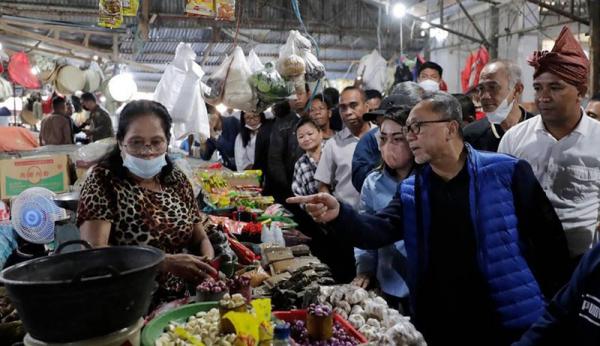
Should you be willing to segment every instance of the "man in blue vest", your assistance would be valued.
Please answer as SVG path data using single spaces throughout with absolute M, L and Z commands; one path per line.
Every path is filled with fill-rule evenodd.
M 325 223 L 341 236 L 350 237 L 357 247 L 368 249 L 377 248 L 404 239 L 407 252 L 407 279 L 415 325 L 423 334 L 429 345 L 510 345 L 542 314 L 546 297 L 551 298 L 570 276 L 568 249 L 560 221 L 527 162 L 505 155 L 476 151 L 463 141 L 461 126 L 462 117 L 460 104 L 451 94 L 433 91 L 412 109 L 404 131 L 416 161 L 421 166 L 414 175 L 400 183 L 395 197 L 386 208 L 374 215 L 360 215 L 328 194 L 289 198 L 289 203 L 305 203 L 306 209 L 316 221 Z

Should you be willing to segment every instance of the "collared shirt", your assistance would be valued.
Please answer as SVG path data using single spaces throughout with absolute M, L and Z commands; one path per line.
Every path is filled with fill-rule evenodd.
M 305 152 L 298 160 L 295 165 L 294 172 L 294 178 L 292 184 L 292 192 L 297 196 L 302 196 L 314 194 L 318 193 L 318 183 L 314 177 L 318 163 Z
M 333 191 L 333 195 L 339 200 L 350 205 L 356 210 L 359 206 L 360 194 L 352 184 L 352 158 L 357 144 L 360 138 L 353 135 L 349 128 L 345 128 L 339 132 L 331 139 L 326 144 L 315 174 L 315 179 L 330 186 Z
M 488 119 L 485 117 L 466 126 L 463 130 L 464 136 L 464 140 L 470 144 L 476 149 L 494 152 L 497 152 L 499 144 L 505 132 L 499 124 L 491 124 Z M 522 116 L 520 122 L 534 117 L 532 113 L 527 112 L 523 107 L 519 106 Z
M 582 117 L 578 125 L 570 134 L 559 140 L 555 138 L 546 130 L 540 115 L 515 126 L 506 133 L 499 146 L 499 152 L 507 153 L 526 160 L 530 163 L 537 178 L 555 209 L 563 225 L 569 245 L 571 256 L 579 256 L 589 249 L 594 244 L 598 242 L 598 233 L 596 227 L 598 223 L 600 203 L 600 123 L 588 117 L 582 109 Z
M 40 141 L 41 145 L 59 145 L 74 144 L 73 122 L 71 118 L 60 114 L 52 114 L 42 120 L 40 132 Z
M 241 133 L 237 135 L 235 142 L 235 146 L 234 150 L 236 167 L 238 172 L 245 170 L 247 166 L 254 164 L 255 158 L 255 153 L 257 133 L 251 131 L 250 140 L 244 148 L 243 143 L 241 136 Z
M 357 273 L 368 273 L 375 274 L 380 287 L 383 292 L 389 295 L 397 297 L 408 297 L 408 288 L 405 281 L 400 273 L 406 273 L 406 252 L 403 240 L 388 245 L 375 250 L 363 250 L 355 247 L 354 251 L 357 269 Z M 378 211 L 386 207 L 392 199 L 397 190 L 399 181 L 393 177 L 384 169 L 374 171 L 367 176 L 361 189 L 359 213 L 375 214 Z
M 359 140 L 352 158 L 352 181 L 354 186 L 357 190 L 361 190 L 364 181 L 369 174 L 381 161 L 381 153 L 379 147 L 378 139 L 380 134 L 378 126 L 368 132 Z

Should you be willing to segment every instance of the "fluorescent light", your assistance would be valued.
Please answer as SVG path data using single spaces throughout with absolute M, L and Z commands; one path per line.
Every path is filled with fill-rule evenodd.
M 226 112 L 227 110 L 227 105 L 226 107 L 223 103 L 219 104 L 215 107 L 220 114 L 222 114 Z
M 393 15 L 397 18 L 401 18 L 405 16 L 406 12 L 406 6 L 403 4 L 399 2 L 394 5 L 392 11 Z
M 426 30 L 430 28 L 431 27 L 429 23 L 425 22 L 422 22 L 420 28 L 424 30 Z

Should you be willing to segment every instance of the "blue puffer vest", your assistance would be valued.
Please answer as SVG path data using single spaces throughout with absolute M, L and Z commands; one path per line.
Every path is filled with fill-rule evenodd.
M 503 327 L 509 329 L 526 329 L 543 314 L 544 300 L 538 284 L 535 279 L 523 256 L 519 239 L 517 221 L 511 188 L 513 174 L 517 160 L 505 155 L 475 151 L 466 143 L 468 153 L 467 166 L 470 178 L 469 195 L 471 209 L 470 214 L 476 237 L 478 266 L 488 286 L 492 303 L 495 307 Z M 429 177 L 431 173 L 431 167 L 427 165 L 421 172 L 407 179 L 400 185 L 403 207 L 405 240 L 408 263 L 408 281 L 413 307 L 418 306 L 418 296 L 412 295 L 419 280 L 423 278 L 428 258 L 428 241 L 430 229 Z M 417 192 L 420 198 L 414 198 Z

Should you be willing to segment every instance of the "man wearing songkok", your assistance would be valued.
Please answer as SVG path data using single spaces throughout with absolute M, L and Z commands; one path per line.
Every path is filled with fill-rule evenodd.
M 526 160 L 530 163 L 536 176 L 554 207 L 562 223 L 565 230 L 571 256 L 575 262 L 598 241 L 599 234 L 596 230 L 598 225 L 600 202 L 600 123 L 588 117 L 582 107 L 581 102 L 587 91 L 587 80 L 589 72 L 589 60 L 569 29 L 564 26 L 551 51 L 534 52 L 528 63 L 535 68 L 534 76 L 535 101 L 540 114 L 510 129 L 503 137 L 498 152 L 507 153 Z

